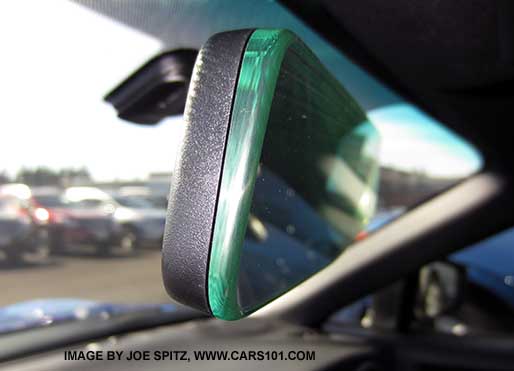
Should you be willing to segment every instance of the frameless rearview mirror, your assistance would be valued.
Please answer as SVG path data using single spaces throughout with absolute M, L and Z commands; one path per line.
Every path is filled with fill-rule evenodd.
M 300 283 L 328 265 L 363 231 L 375 208 L 378 177 L 378 134 L 360 107 L 301 40 L 287 30 L 258 29 L 227 32 L 212 36 L 200 51 L 194 67 L 185 110 L 186 135 L 175 168 L 163 247 L 163 276 L 166 289 L 174 299 L 224 319 L 238 319 L 251 313 Z

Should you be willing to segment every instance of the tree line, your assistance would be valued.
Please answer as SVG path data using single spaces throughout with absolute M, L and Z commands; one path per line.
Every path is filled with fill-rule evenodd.
M 92 180 L 89 170 L 85 167 L 75 168 L 65 168 L 56 170 L 45 167 L 28 168 L 22 167 L 14 177 L 10 177 L 5 171 L 0 171 L 0 184 L 11 183 L 22 183 L 33 186 L 64 186 L 79 181 L 83 182 Z

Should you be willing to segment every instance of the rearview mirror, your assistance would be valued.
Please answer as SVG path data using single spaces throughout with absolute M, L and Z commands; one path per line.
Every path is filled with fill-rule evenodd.
M 291 31 L 260 29 L 226 32 L 212 36 L 200 51 L 193 72 L 185 110 L 186 135 L 175 168 L 163 246 L 163 279 L 168 292 L 175 300 L 228 320 L 238 319 L 251 313 L 327 266 L 363 231 L 374 212 L 378 179 L 378 134 L 356 102 L 307 47 Z

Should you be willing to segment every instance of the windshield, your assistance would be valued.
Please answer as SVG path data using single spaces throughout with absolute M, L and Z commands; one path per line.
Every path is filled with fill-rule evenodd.
M 277 2 L 271 1 L 248 2 L 239 0 L 199 2 L 131 2 L 91 1 L 29 2 L 21 0 L 0 3 L 0 34 L 3 58 L 0 70 L 3 138 L 0 148 L 0 196 L 8 183 L 22 183 L 31 188 L 52 187 L 65 190 L 65 200 L 58 195 L 38 196 L 31 218 L 34 227 L 23 230 L 28 244 L 22 244 L 5 232 L 0 233 L 0 308 L 36 300 L 48 300 L 46 308 L 72 308 L 51 300 L 70 299 L 121 305 L 171 303 L 161 279 L 161 249 L 165 220 L 164 214 L 175 162 L 184 134 L 182 115 L 170 117 L 155 126 L 137 125 L 120 120 L 112 107 L 103 101 L 104 96 L 140 66 L 158 53 L 179 48 L 198 49 L 213 34 L 224 30 L 257 27 L 287 28 L 298 34 L 364 109 L 381 137 L 378 147 L 380 163 L 376 212 L 359 238 L 363 238 L 420 202 L 450 187 L 481 168 L 481 156 L 467 143 L 421 111 L 379 83 L 335 49 Z M 149 198 L 127 196 L 111 198 L 126 187 L 142 187 L 149 191 Z M 16 306 L 13 310 L 28 327 L 47 325 L 56 321 L 28 320 L 27 314 Z M 83 211 L 106 204 L 111 205 L 112 218 Z M 32 238 L 35 230 L 45 227 L 48 239 Z M 0 220 L 0 231 L 10 231 L 7 221 Z M 151 203 L 161 209 L 142 213 L 140 209 L 152 208 Z M 0 198 L 0 210 L 10 202 Z M 0 311 L 0 334 L 4 331 L 1 319 L 4 312 Z M 115 209 L 116 201 L 127 208 Z M 68 210 L 52 210 L 65 205 Z M 125 3 L 134 7 L 128 12 Z

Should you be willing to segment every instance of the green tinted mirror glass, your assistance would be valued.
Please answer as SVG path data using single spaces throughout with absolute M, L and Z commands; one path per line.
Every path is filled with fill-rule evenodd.
M 208 297 L 210 309 L 215 316 L 225 319 L 237 319 L 249 314 L 319 271 L 337 257 L 365 227 L 374 212 L 378 177 L 378 134 L 360 107 L 306 46 L 290 32 L 282 30 L 256 30 L 249 38 L 242 60 L 236 89 L 228 135 L 213 233 L 208 273 Z

